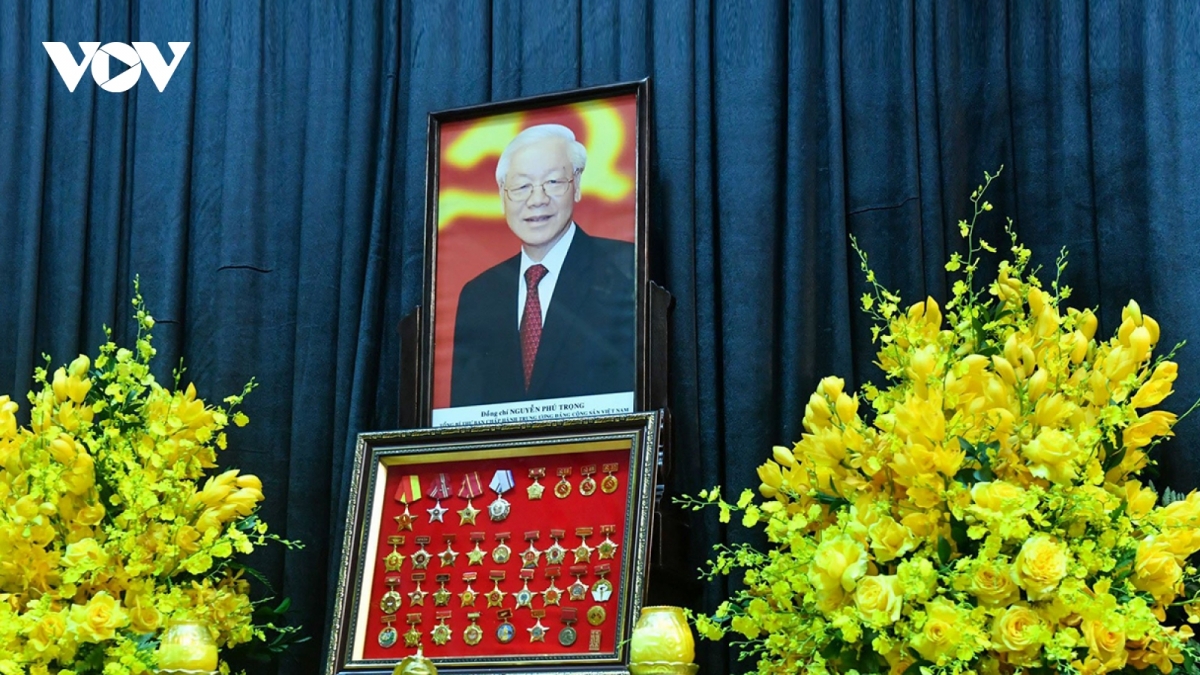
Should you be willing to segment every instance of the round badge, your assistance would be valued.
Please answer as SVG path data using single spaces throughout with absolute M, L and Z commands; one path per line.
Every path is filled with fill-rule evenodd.
M 498 564 L 505 564 L 510 560 L 511 550 L 506 544 L 501 544 L 492 551 L 492 559 Z
M 497 522 L 505 520 L 508 516 L 510 512 L 510 503 L 499 497 L 489 505 L 488 509 L 490 521 Z
M 548 565 L 558 565 L 562 563 L 566 553 L 566 549 L 560 546 L 557 542 L 550 547 L 545 552 Z
M 580 493 L 584 496 L 591 496 L 596 491 L 596 482 L 592 477 L 588 476 L 580 482 Z
M 496 631 L 496 636 L 498 641 L 503 644 L 507 644 L 513 640 L 515 636 L 515 629 L 511 623 L 506 622 L 501 624 Z
M 606 613 L 603 607 L 596 605 L 589 609 L 587 613 L 587 619 L 589 623 L 594 626 L 598 626 L 603 623 L 606 617 Z
M 402 599 L 398 592 L 392 590 L 385 593 L 382 597 L 380 603 L 381 610 L 386 614 L 393 614 L 397 612 L 401 605 Z
M 378 642 L 381 647 L 387 649 L 393 647 L 396 643 L 398 639 L 398 633 L 395 628 L 388 626 L 379 632 Z
M 600 602 L 606 602 L 611 596 L 613 588 L 610 582 L 605 579 L 600 579 L 592 586 L 592 596 L 595 601 Z
M 618 489 L 618 479 L 611 474 L 602 479 L 600 487 L 602 491 L 607 494 L 612 494 Z
M 567 497 L 570 495 L 572 488 L 570 483 L 565 478 L 555 485 L 554 492 L 556 497 L 562 499 Z
M 562 629 L 559 633 L 558 640 L 561 646 L 568 647 L 572 646 L 577 641 L 577 634 L 574 628 L 569 626 Z
M 483 633 L 482 628 L 476 624 L 471 624 L 464 629 L 463 638 L 465 643 L 473 647 L 482 641 Z

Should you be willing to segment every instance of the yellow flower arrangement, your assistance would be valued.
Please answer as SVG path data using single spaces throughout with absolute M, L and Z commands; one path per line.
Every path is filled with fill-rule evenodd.
M 139 329 L 134 350 L 119 347 L 110 338 L 93 361 L 85 355 L 58 369 L 37 368 L 27 427 L 18 423 L 19 404 L 0 395 L 0 675 L 136 675 L 155 672 L 157 638 L 172 619 L 204 621 L 223 648 L 266 638 L 269 627 L 254 623 L 263 601 L 252 601 L 244 567 L 233 559 L 275 538 L 254 512 L 264 497 L 259 479 L 232 469 L 213 476 L 219 450 L 227 448 L 226 425 L 246 425 L 248 418 L 235 410 L 254 384 L 216 406 L 205 404 L 191 384 L 173 392 L 159 384 L 150 372 L 152 319 L 138 291 L 133 302 Z M 296 630 L 284 627 L 284 643 Z
M 1171 354 L 1155 356 L 1160 327 L 1131 300 L 1114 337 L 1100 341 L 1094 312 L 1065 307 L 1071 289 L 1060 284 L 1066 253 L 1048 290 L 1028 268 L 1031 255 L 1008 225 L 1012 253 L 990 284 L 975 284 L 981 253 L 996 250 L 975 235 L 975 221 L 992 206 L 982 197 L 995 176 L 987 174 L 972 196 L 974 216 L 959 223 L 967 254 L 954 254 L 945 268 L 961 274 L 944 309 L 931 298 L 902 310 L 899 297 L 878 283 L 863 252 L 854 244 L 873 292 L 862 297 L 863 309 L 876 319 L 873 334 L 887 387 L 864 385 L 859 394 L 848 392 L 841 377 L 824 378 L 804 409 L 802 439 L 791 448 L 777 447 L 759 470 L 761 502 L 747 489 L 734 504 L 723 499 L 719 488 L 680 501 L 689 507 L 718 506 L 722 523 L 740 511 L 743 526 L 762 529 L 770 548 L 720 545 L 704 576 L 737 575 L 742 584 L 712 615 L 693 615 L 699 633 L 710 640 L 736 633 L 742 657 L 754 661 L 757 673 L 1102 673 L 1123 670 L 1199 672 L 1192 628 L 1167 609 L 1183 605 L 1191 624 L 1200 620 L 1200 579 L 1189 557 L 1200 548 L 1200 492 L 1166 505 L 1140 477 L 1155 445 L 1171 434 L 1177 415 L 1153 408 L 1170 395 L 1178 371 Z

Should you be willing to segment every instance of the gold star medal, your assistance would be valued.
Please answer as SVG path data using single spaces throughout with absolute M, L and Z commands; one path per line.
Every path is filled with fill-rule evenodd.
M 480 545 L 484 540 L 486 536 L 484 532 L 471 532 L 470 539 L 475 545 L 473 549 L 467 552 L 468 565 L 474 566 L 478 566 L 482 565 L 486 552 L 482 549 Z
M 544 486 L 539 482 L 541 478 L 544 478 L 546 470 L 545 467 L 530 468 L 528 475 L 534 482 L 527 487 L 527 495 L 529 500 L 541 500 L 544 490 Z
M 463 635 L 463 639 L 466 644 L 470 646 L 476 646 L 482 641 L 483 635 L 482 629 L 477 623 L 480 616 L 480 612 L 472 612 L 467 614 L 467 618 L 471 622 L 464 630 Z
M 411 554 L 410 558 L 414 570 L 421 570 L 426 569 L 432 556 L 423 548 L 431 542 L 431 537 L 423 535 L 415 537 L 414 541 L 420 547 L 419 550 Z
M 534 569 L 523 569 L 518 573 L 524 583 L 522 589 L 515 594 L 514 598 L 516 602 L 515 608 L 532 608 L 532 602 L 534 594 L 529 588 L 529 581 L 533 579 Z
M 575 581 L 567 587 L 569 598 L 573 601 L 581 601 L 585 600 L 589 585 L 582 582 L 581 578 L 587 574 L 587 565 L 574 565 L 569 570 L 571 575 L 575 577 Z
M 399 531 L 411 531 L 416 518 L 409 512 L 409 505 L 421 499 L 421 490 L 418 475 L 406 475 L 401 477 L 393 498 L 404 505 L 404 512 L 394 517 Z
M 611 539 L 611 535 L 615 533 L 616 529 L 616 525 L 603 525 L 600 532 L 605 536 L 605 540 L 599 544 L 596 548 L 597 553 L 600 560 L 610 560 L 614 558 L 618 545 Z
M 477 572 L 469 572 L 463 574 L 462 578 L 467 588 L 459 594 L 461 607 L 473 607 L 476 599 L 476 593 L 471 585 L 477 580 Z
M 442 567 L 449 567 L 453 566 L 458 554 L 452 547 L 452 544 L 456 538 L 456 534 L 445 534 L 444 539 L 447 549 L 439 554 L 439 559 Z
M 494 522 L 504 521 L 509 515 L 511 510 L 511 504 L 503 498 L 503 494 L 514 487 L 513 471 L 500 469 L 496 471 L 488 486 L 497 493 L 497 497 L 488 507 L 489 518 Z
M 419 613 L 411 613 L 407 615 L 407 622 L 411 628 L 404 634 L 405 647 L 415 648 L 420 646 L 422 633 L 416 628 L 421 622 L 423 616 Z
M 473 507 L 472 500 L 482 494 L 482 485 L 479 477 L 478 472 L 469 472 L 465 474 L 457 496 L 467 500 L 467 506 L 457 512 L 460 517 L 460 525 L 474 525 L 476 516 L 480 513 L 480 510 Z
M 439 574 L 434 578 L 439 585 L 439 589 L 432 594 L 435 607 L 442 607 L 447 606 L 452 595 L 446 587 L 446 585 L 450 579 L 450 574 Z
M 535 548 L 534 543 L 541 534 L 537 531 L 530 531 L 525 533 L 525 538 L 529 543 L 529 548 L 524 551 L 520 554 L 523 568 L 535 568 L 542 552 Z
M 557 498 L 564 499 L 568 497 L 573 489 L 568 479 L 572 472 L 572 467 L 562 467 L 557 470 L 557 474 L 560 479 L 554 488 L 554 493 Z
M 491 571 L 490 576 L 494 583 L 494 588 L 485 595 L 489 608 L 494 607 L 502 607 L 504 595 L 508 595 L 500 589 L 499 584 L 505 577 L 505 571 Z
M 545 615 L 545 609 L 537 609 L 531 611 L 531 615 L 536 621 L 535 625 L 527 629 L 530 633 L 530 642 L 544 642 L 546 631 L 546 627 L 541 624 L 541 620 Z
M 579 489 L 581 496 L 588 497 L 595 493 L 597 485 L 593 476 L 597 470 L 597 465 L 582 466 L 580 472 L 584 477 L 580 484 Z
M 600 486 L 601 491 L 606 494 L 612 494 L 619 488 L 619 482 L 615 474 L 619 469 L 619 463 L 607 463 L 602 466 L 602 471 L 607 474 L 602 480 Z
M 565 537 L 565 530 L 561 529 L 550 529 L 550 536 L 553 542 L 551 546 L 545 551 L 546 559 L 548 565 L 560 565 L 565 561 L 566 549 L 559 543 L 561 539 Z
M 408 594 L 410 603 L 410 607 L 424 606 L 424 600 L 428 593 L 422 590 L 421 584 L 425 578 L 425 573 L 413 573 L 412 579 L 416 585 L 416 589 Z
M 440 622 L 431 630 L 431 638 L 435 645 L 442 646 L 447 644 L 450 640 L 452 636 L 452 632 L 449 626 L 445 623 L 453 614 L 449 611 L 440 611 L 435 614 L 435 618 Z
M 405 537 L 401 535 L 395 535 L 387 537 L 387 543 L 392 546 L 392 551 L 384 557 L 385 572 L 397 572 L 401 570 L 405 556 L 397 552 L 396 547 L 405 544 Z
M 575 563 L 589 563 L 591 558 L 591 554 L 594 549 L 586 544 L 586 538 L 592 535 L 593 531 L 590 527 L 576 528 L 576 534 L 581 537 L 582 541 L 573 551 Z
M 546 568 L 545 575 L 549 581 L 547 588 L 541 592 L 543 599 L 544 606 L 548 606 L 553 605 L 558 606 L 561 598 L 562 592 L 555 584 L 555 580 L 560 576 L 560 568 L 555 567 Z

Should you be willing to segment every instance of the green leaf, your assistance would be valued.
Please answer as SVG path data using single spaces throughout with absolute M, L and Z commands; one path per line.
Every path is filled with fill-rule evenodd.
M 938 544 L 938 556 L 939 560 L 943 566 L 949 564 L 952 553 L 951 542 L 944 537 L 939 537 Z

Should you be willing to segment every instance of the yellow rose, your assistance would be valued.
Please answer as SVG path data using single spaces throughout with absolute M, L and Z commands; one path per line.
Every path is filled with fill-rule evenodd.
M 102 591 L 95 596 L 85 605 L 72 605 L 70 612 L 70 618 L 73 629 L 81 641 L 97 643 L 112 639 L 116 629 L 126 626 L 129 621 L 127 614 L 108 593 Z
M 833 607 L 840 603 L 844 596 L 844 592 L 853 590 L 857 580 L 867 573 L 868 555 L 862 544 L 847 535 L 839 535 L 823 541 L 818 547 L 809 568 L 809 573 L 811 581 L 821 597 L 822 607 Z
M 997 481 L 976 483 L 971 489 L 971 499 L 980 508 L 997 513 L 1010 513 L 1024 496 L 1025 492 L 1021 487 L 1004 481 Z
M 1031 473 L 1035 476 L 1060 484 L 1069 483 L 1075 479 L 1077 470 L 1076 464 L 1080 454 L 1080 448 L 1072 436 L 1058 429 L 1042 429 L 1034 440 L 1026 444 L 1022 449 L 1022 453 L 1029 462 Z
M 1018 605 L 1009 607 L 1001 614 L 996 617 L 993 624 L 993 644 L 1001 651 L 1021 654 L 1020 661 L 1025 662 L 1035 657 L 1041 646 L 1042 630 L 1042 621 L 1038 614 L 1027 607 Z
M 137 632 L 143 634 L 151 634 L 156 632 L 160 626 L 163 618 L 161 613 L 154 605 L 153 598 L 144 598 L 139 596 L 132 599 L 132 604 L 128 596 L 125 601 L 130 604 L 127 610 L 129 614 L 131 627 Z
M 108 555 L 95 539 L 88 537 L 68 545 L 62 560 L 67 567 L 80 567 L 84 569 L 91 570 L 103 568 L 108 563 Z
M 183 554 L 189 554 L 194 553 L 199 550 L 200 532 L 195 528 L 189 525 L 185 525 L 178 530 L 175 537 L 175 544 Z
M 855 603 L 865 622 L 874 626 L 879 627 L 894 623 L 899 619 L 902 606 L 902 589 L 896 575 L 867 576 L 858 582 L 855 593 Z
M 912 647 L 925 659 L 938 665 L 945 659 L 951 658 L 962 639 L 962 626 L 965 619 L 951 602 L 943 598 L 937 598 L 926 605 L 926 619 L 919 632 L 911 640 Z
M 1008 566 L 989 561 L 977 566 L 970 578 L 969 587 L 970 592 L 976 597 L 981 605 L 993 607 L 1003 607 L 1011 604 L 1019 599 L 1020 590 L 1014 581 Z
M 1140 542 L 1136 553 L 1134 583 L 1137 588 L 1150 593 L 1161 603 L 1168 603 L 1172 601 L 1180 589 L 1183 571 L 1168 545 L 1152 536 Z
M 62 641 L 67 630 L 66 618 L 59 612 L 45 614 L 41 619 L 30 631 L 27 635 L 27 644 L 37 652 L 42 653 L 56 646 Z
M 1126 664 L 1128 655 L 1125 647 L 1126 639 L 1124 632 L 1110 630 L 1105 624 L 1099 621 L 1090 619 L 1083 622 L 1082 628 L 1090 655 L 1099 661 L 1104 672 L 1122 669 Z
M 868 531 L 871 548 L 879 562 L 887 562 L 899 557 L 913 548 L 915 540 L 908 528 L 889 517 L 884 517 L 869 526 Z
M 105 507 L 100 503 L 85 506 L 78 511 L 75 519 L 81 524 L 87 526 L 93 526 L 99 524 L 105 516 Z
M 1066 575 L 1068 562 L 1066 546 L 1051 536 L 1039 533 L 1033 536 L 1024 543 L 1012 567 L 1014 581 L 1025 590 L 1030 600 L 1037 600 L 1051 593 Z

